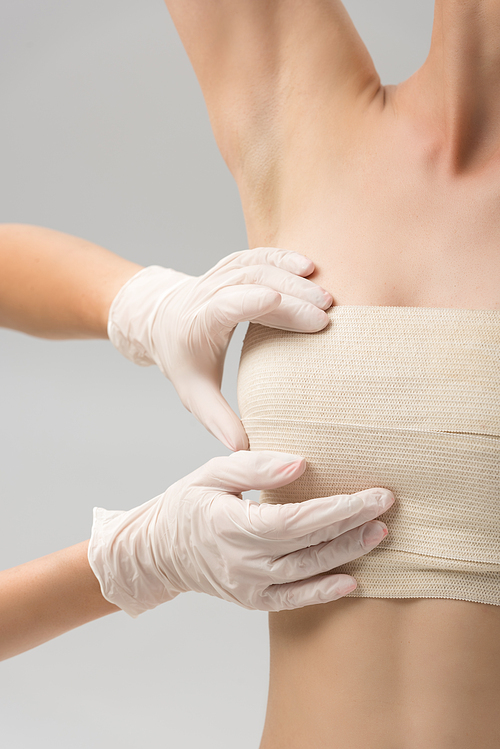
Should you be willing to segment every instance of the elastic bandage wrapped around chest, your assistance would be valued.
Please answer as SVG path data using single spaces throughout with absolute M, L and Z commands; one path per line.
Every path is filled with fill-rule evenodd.
M 381 517 L 389 528 L 389 535 L 374 551 L 336 570 L 355 576 L 359 586 L 349 597 L 409 598 L 414 597 L 452 598 L 500 605 L 500 311 L 401 307 L 339 306 L 329 310 L 330 325 L 317 334 L 296 334 L 250 324 L 243 348 L 238 381 L 238 397 L 241 416 L 253 450 L 275 450 L 299 454 L 308 460 L 307 470 L 297 482 L 277 490 L 262 493 L 261 501 L 277 503 L 302 501 L 313 497 L 351 493 L 379 485 L 391 489 L 397 500 L 391 509 Z

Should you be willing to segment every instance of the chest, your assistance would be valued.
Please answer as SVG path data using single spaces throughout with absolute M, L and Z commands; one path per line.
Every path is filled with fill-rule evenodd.
M 317 139 L 316 151 L 309 143 L 306 150 L 294 143 L 293 152 L 284 163 L 274 207 L 252 226 L 251 244 L 270 244 L 304 253 L 315 262 L 317 270 L 311 278 L 329 290 L 337 304 L 355 304 L 500 309 L 500 165 L 469 175 L 452 175 L 442 168 L 438 153 L 411 132 L 394 122 L 380 119 L 358 127 L 353 137 L 341 144 L 329 142 L 327 137 Z

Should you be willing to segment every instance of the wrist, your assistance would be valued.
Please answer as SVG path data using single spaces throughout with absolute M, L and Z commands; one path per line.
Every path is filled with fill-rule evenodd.
M 144 268 L 141 265 L 120 259 L 122 260 L 119 266 L 112 275 L 102 281 L 101 302 L 98 313 L 99 317 L 100 334 L 104 338 L 108 337 L 108 322 L 110 309 L 114 300 L 121 289 L 136 275 Z
M 158 306 L 173 288 L 191 276 L 171 269 L 155 266 L 149 266 L 136 273 L 121 287 L 110 305 L 107 324 L 108 337 L 118 351 L 136 364 L 147 366 L 155 363 L 151 338 L 151 329 Z
M 158 497 L 128 511 L 108 511 L 101 508 L 94 508 L 92 532 L 88 547 L 88 562 L 100 585 L 102 596 L 109 602 L 121 609 L 134 618 L 166 601 L 173 599 L 180 591 L 168 589 L 165 581 L 159 573 L 153 556 L 155 519 L 157 514 Z

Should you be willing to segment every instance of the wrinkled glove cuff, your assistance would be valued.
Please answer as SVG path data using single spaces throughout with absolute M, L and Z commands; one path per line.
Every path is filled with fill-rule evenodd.
M 94 508 L 92 530 L 88 548 L 88 560 L 91 568 L 99 582 L 103 597 L 124 611 L 133 618 L 137 618 L 140 614 L 176 597 L 180 591 L 168 588 L 158 575 L 153 562 L 149 555 L 149 545 L 145 529 L 148 524 L 148 510 L 153 509 L 156 498 L 130 511 L 108 511 L 102 508 Z
M 128 359 L 141 366 L 147 366 L 155 364 L 151 335 L 152 325 L 159 305 L 172 290 L 191 276 L 171 269 L 155 266 L 150 266 L 142 269 L 125 283 L 112 302 L 109 313 L 107 331 L 110 340 L 117 350 Z

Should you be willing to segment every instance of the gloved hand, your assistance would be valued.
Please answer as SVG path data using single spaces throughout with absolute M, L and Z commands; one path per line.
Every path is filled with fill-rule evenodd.
M 300 254 L 271 248 L 260 248 L 235 253 L 221 260 L 216 266 L 200 277 L 194 277 L 169 269 L 153 266 L 143 269 L 130 279 L 117 294 L 110 308 L 108 326 L 108 337 L 119 351 L 137 364 L 148 365 L 156 363 L 165 376 L 173 383 L 183 403 L 209 431 L 232 450 L 248 449 L 248 440 L 240 420 L 220 392 L 225 355 L 235 326 L 241 321 L 254 321 L 269 326 L 300 332 L 312 332 L 320 330 L 328 324 L 328 315 L 323 311 L 332 305 L 332 297 L 320 287 L 303 277 L 311 274 L 314 269 L 313 263 Z
M 387 534 L 386 526 L 379 521 L 368 522 L 389 508 L 395 500 L 389 490 L 376 488 L 349 495 L 342 495 L 280 505 L 264 504 L 240 499 L 239 492 L 251 489 L 269 489 L 286 485 L 300 476 L 305 469 L 305 461 L 297 456 L 268 451 L 254 452 L 241 451 L 226 457 L 215 458 L 174 484 L 163 494 L 130 511 L 110 512 L 96 507 L 88 555 L 90 564 L 100 583 L 104 597 L 134 617 L 187 591 L 204 592 L 251 609 L 278 611 L 336 600 L 356 588 L 356 581 L 348 575 L 334 573 L 334 568 L 371 551 Z M 310 577 L 333 570 L 332 574 L 317 578 Z

